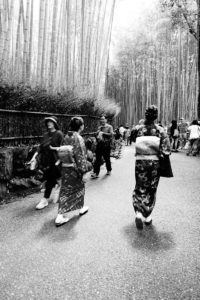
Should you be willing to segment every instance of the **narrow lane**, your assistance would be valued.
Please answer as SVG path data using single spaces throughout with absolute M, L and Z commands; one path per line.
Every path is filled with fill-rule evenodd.
M 90 208 L 89 213 L 82 217 L 76 216 L 68 223 L 59 228 L 55 228 L 54 221 L 58 207 L 54 204 L 41 211 L 36 211 L 35 207 L 40 197 L 39 193 L 7 205 L 0 206 L 0 299 L 17 299 L 54 300 L 61 299 L 65 300 L 124 299 L 132 300 L 171 299 L 200 299 L 200 262 L 199 258 L 200 244 L 200 236 L 199 232 L 200 224 L 200 157 L 188 157 L 183 153 L 174 153 L 171 157 L 174 174 L 174 179 L 162 178 L 158 189 L 157 201 L 153 216 L 153 225 L 140 232 L 135 228 L 134 217 L 131 200 L 131 195 L 134 184 L 134 147 L 125 147 L 121 160 L 113 160 L 113 171 L 111 176 L 105 176 L 105 168 L 101 171 L 100 178 L 93 180 L 87 180 L 86 189 L 86 203 Z

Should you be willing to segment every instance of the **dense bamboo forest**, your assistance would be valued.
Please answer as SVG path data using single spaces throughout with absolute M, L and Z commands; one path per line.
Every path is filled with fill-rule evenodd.
M 130 37 L 124 40 L 124 44 L 118 52 L 117 64 L 110 65 L 107 74 L 106 91 L 109 97 L 114 97 L 121 105 L 122 111 L 118 118 L 118 123 L 123 123 L 135 124 L 143 117 L 146 106 L 150 104 L 157 104 L 159 111 L 159 118 L 163 124 L 168 124 L 173 119 L 177 120 L 182 117 L 189 121 L 198 117 L 198 66 L 198 53 L 196 33 L 197 5 L 196 1 L 158 1 L 154 14 L 148 15 L 140 29 Z
M 112 27 L 112 23 L 115 4 L 115 0 L 64 0 L 60 1 L 56 0 L 0 0 L 0 63 L 1 67 L 0 76 L 1 82 L 12 84 L 19 84 L 29 85 L 33 87 L 40 86 L 51 92 L 61 92 L 64 90 L 72 90 L 79 93 L 95 96 L 102 94 L 104 89 L 105 70 L 106 66 Z
M 85 98 L 95 99 L 97 107 L 102 105 L 115 116 L 121 110 L 116 122 L 134 124 L 143 117 L 146 106 L 153 103 L 158 105 L 159 112 L 159 119 L 165 124 L 182 117 L 189 121 L 200 116 L 200 86 L 199 31 L 199 0 L 152 0 L 155 9 L 150 12 L 144 10 L 141 24 L 136 28 L 130 26 L 127 35 L 123 36 L 113 27 L 117 5 L 121 4 L 129 10 L 128 3 L 133 6 L 138 1 L 119 0 L 0 0 L 0 86 L 27 86 L 33 89 L 39 88 L 46 91 L 50 95 L 72 95 L 72 97 L 64 96 L 56 99 L 63 101 L 68 97 L 69 102 L 77 97 L 81 100 Z M 114 62 L 110 59 L 113 55 L 110 45 L 115 45 L 116 58 Z M 35 99 L 35 92 L 31 96 Z M 118 49 L 115 42 L 117 38 Z M 74 106 L 79 105 L 74 101 Z

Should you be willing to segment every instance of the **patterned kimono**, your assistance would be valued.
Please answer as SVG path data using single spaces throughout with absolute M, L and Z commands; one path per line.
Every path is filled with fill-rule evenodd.
M 86 156 L 86 150 L 83 138 L 76 132 L 69 132 L 67 136 L 65 137 L 64 142 L 65 145 L 71 145 L 72 150 L 67 152 L 63 154 L 62 151 L 59 155 L 62 161 L 62 182 L 60 194 L 59 203 L 58 213 L 63 214 L 83 207 L 84 203 L 85 185 L 82 179 L 84 173 L 88 172 L 88 166 Z
M 136 154 L 135 173 L 136 183 L 135 188 L 133 192 L 133 205 L 135 212 L 141 212 L 146 219 L 152 212 L 155 205 L 157 188 L 160 179 L 159 170 L 160 166 L 159 161 L 159 157 L 162 153 L 166 155 L 170 155 L 170 142 L 167 134 L 165 133 L 163 128 L 159 126 L 154 124 L 148 125 L 140 125 L 137 131 L 136 146 Z

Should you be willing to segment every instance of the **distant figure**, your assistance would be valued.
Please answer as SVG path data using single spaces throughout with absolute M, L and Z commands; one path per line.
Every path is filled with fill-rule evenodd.
M 119 131 L 123 139 L 125 129 L 123 125 L 120 125 L 119 127 Z
M 149 226 L 152 222 L 152 212 L 155 205 L 157 188 L 159 182 L 160 176 L 160 168 L 159 157 L 161 154 L 170 155 L 170 142 L 167 134 L 165 133 L 163 128 L 153 123 L 157 119 L 158 111 L 156 105 L 151 105 L 146 109 L 145 116 L 145 120 L 144 125 L 137 126 L 137 134 L 136 141 L 135 145 L 136 149 L 135 176 L 136 182 L 135 188 L 133 192 L 133 205 L 136 215 L 136 226 L 139 230 L 143 229 L 143 223 Z
M 198 151 L 198 141 L 200 137 L 200 127 L 197 120 L 193 120 L 191 125 L 188 127 L 189 137 L 189 143 L 186 155 L 192 154 L 193 156 L 197 156 L 196 155 Z
M 111 169 L 112 171 L 110 158 L 111 146 L 111 142 L 114 134 L 113 129 L 113 127 L 107 123 L 107 119 L 103 115 L 100 119 L 100 125 L 97 132 L 97 136 L 96 155 L 96 160 L 95 158 L 93 173 L 91 174 L 91 178 L 95 178 L 99 177 L 100 167 L 102 163 L 102 158 L 104 159 L 106 166 L 107 171 L 107 175 L 111 175 Z
M 117 127 L 114 132 L 114 136 L 115 140 L 120 140 L 121 136 L 119 129 L 119 127 Z
M 178 143 L 179 133 L 179 129 L 177 123 L 177 121 L 176 120 L 172 120 L 172 124 L 170 128 L 170 135 L 171 145 L 172 151 L 178 152 Z
M 125 145 L 128 146 L 130 142 L 130 139 L 131 131 L 128 124 L 126 124 L 124 133 L 124 137 Z
M 117 127 L 114 132 L 114 156 L 116 159 L 120 158 L 122 145 L 122 137 L 119 130 L 119 127 Z
M 187 137 L 187 132 L 188 126 L 187 122 L 184 121 L 184 118 L 180 118 L 180 123 L 178 124 L 179 134 L 179 140 L 180 146 L 179 144 L 179 149 L 183 149 L 186 143 Z

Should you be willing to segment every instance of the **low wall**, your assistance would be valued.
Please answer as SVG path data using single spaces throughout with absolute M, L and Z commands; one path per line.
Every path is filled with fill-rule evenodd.
M 20 196 L 27 193 L 32 191 L 39 190 L 42 183 L 42 176 L 41 172 L 37 169 L 38 170 L 30 170 L 28 163 L 37 149 L 38 145 L 23 145 L 25 146 L 10 147 L 6 147 L 0 148 L 0 203 L 7 203 L 7 201 L 11 196 L 19 194 Z M 85 134 L 84 138 L 87 139 L 88 135 L 92 136 L 92 133 L 88 134 Z
M 7 197 L 9 196 L 10 191 L 31 188 L 29 187 L 39 186 L 41 183 L 36 174 L 27 167 L 27 163 L 31 157 L 29 157 L 31 152 L 34 151 L 34 147 L 38 146 L 46 129 L 44 123 L 44 118 L 53 114 L 38 112 L 33 112 L 9 110 L 4 110 L 0 109 L 0 187 L 0 203 Z M 93 136 L 96 130 L 97 130 L 99 117 L 84 115 L 80 115 L 84 120 L 84 128 L 83 137 Z M 69 122 L 73 115 L 59 114 L 54 114 L 58 119 L 59 129 L 63 131 L 64 135 L 67 130 Z

